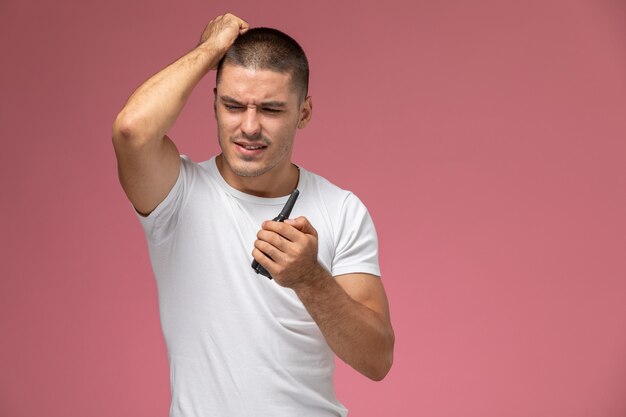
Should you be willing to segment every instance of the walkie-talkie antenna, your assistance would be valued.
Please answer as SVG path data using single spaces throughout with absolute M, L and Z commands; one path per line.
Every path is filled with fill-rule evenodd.
M 299 190 L 295 189 L 291 194 L 288 200 L 278 216 L 273 219 L 273 221 L 282 222 L 289 218 L 291 212 L 299 195 Z M 255 259 L 252 263 L 252 267 L 258 275 L 259 274 L 263 275 L 271 279 L 273 279 L 270 273 L 261 265 Z
M 291 194 L 288 200 L 283 208 L 279 214 L 273 221 L 282 222 L 289 218 L 291 212 L 299 195 L 299 190 L 295 189 Z

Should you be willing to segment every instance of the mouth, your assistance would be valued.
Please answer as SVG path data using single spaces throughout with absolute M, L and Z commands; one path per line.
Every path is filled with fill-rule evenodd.
M 234 143 L 239 152 L 245 155 L 249 156 L 253 155 L 257 155 L 263 152 L 268 146 L 258 142 L 235 141 Z
M 268 146 L 262 145 L 246 145 L 237 143 L 237 145 L 247 150 L 254 150 L 263 149 L 267 147 Z

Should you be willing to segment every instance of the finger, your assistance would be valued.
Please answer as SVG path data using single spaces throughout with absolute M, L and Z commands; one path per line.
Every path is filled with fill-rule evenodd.
M 237 24 L 239 29 L 239 33 L 242 34 L 246 32 L 249 28 L 249 26 L 248 22 L 235 15 L 231 13 L 226 13 L 223 17 L 231 19 Z
M 281 251 L 286 253 L 288 246 L 291 242 L 282 236 L 278 233 L 272 231 L 261 229 L 257 234 L 257 238 L 270 244 Z
M 242 34 L 248 31 L 250 27 L 248 23 L 244 20 L 240 19 L 239 33 Z
M 282 222 L 267 221 L 262 224 L 262 229 L 276 233 L 280 235 L 286 239 L 291 242 L 295 242 L 302 238 L 302 232 L 290 225 Z
M 285 220 L 285 222 L 301 232 L 305 234 L 309 234 L 317 237 L 317 232 L 315 228 L 311 224 L 306 217 L 302 216 L 293 219 L 289 219 Z
M 253 247 L 252 255 L 255 260 L 262 266 L 272 275 L 272 272 L 274 269 L 275 262 L 264 253 L 255 247 L 254 249 Z
M 268 257 L 272 259 L 269 260 L 275 263 L 280 263 L 282 258 L 284 257 L 284 253 L 269 243 L 262 240 L 257 239 L 254 243 L 254 247 L 265 254 L 267 258 Z

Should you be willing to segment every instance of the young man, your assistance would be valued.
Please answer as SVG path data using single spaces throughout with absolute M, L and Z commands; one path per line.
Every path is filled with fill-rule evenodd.
M 149 79 L 133 93 L 114 123 L 113 136 L 121 184 L 138 213 L 145 231 L 158 287 L 162 326 L 169 356 L 172 390 L 171 416 L 345 416 L 348 412 L 335 398 L 333 386 L 333 353 L 374 381 L 384 378 L 392 364 L 394 337 L 385 293 L 379 277 L 376 233 L 366 209 L 354 195 L 291 163 L 295 131 L 306 126 L 312 115 L 312 102 L 308 94 L 308 64 L 303 51 L 293 39 L 274 29 L 252 29 L 240 18 L 227 13 L 209 22 L 196 48 Z M 222 154 L 198 164 L 179 154 L 177 148 L 166 134 L 178 116 L 194 86 L 211 70 L 216 70 L 215 111 Z M 268 220 L 276 216 L 294 189 L 301 191 L 290 220 L 281 223 Z M 253 258 L 271 274 L 273 280 L 257 274 L 250 266 Z

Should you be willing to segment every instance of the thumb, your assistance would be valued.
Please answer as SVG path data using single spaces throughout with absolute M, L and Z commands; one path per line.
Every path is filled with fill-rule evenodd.
M 285 220 L 285 223 L 289 224 L 303 233 L 313 235 L 317 237 L 317 233 L 315 229 L 311 224 L 306 217 L 302 216 L 293 219 L 289 219 Z
M 239 30 L 239 34 L 243 34 L 247 32 L 250 28 L 249 23 L 242 19 L 240 19 Z

